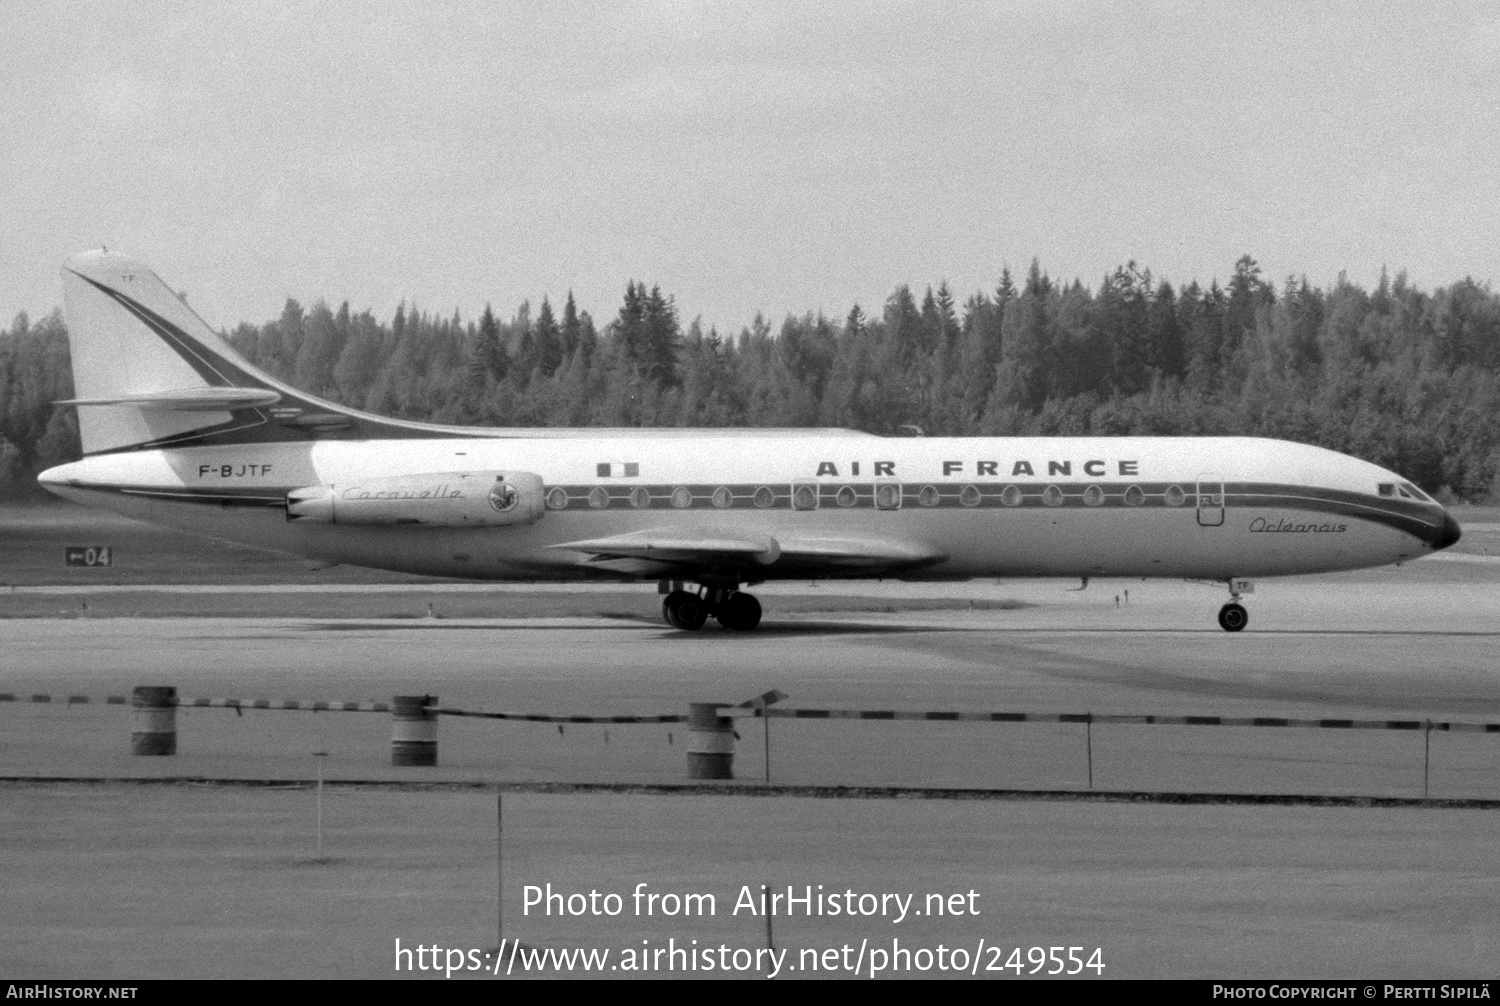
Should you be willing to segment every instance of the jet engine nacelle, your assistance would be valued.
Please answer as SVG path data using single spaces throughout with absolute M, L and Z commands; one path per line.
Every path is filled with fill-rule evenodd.
M 496 527 L 525 525 L 537 521 L 545 511 L 543 480 L 537 475 L 524 472 L 470 471 L 376 478 L 339 484 L 302 487 L 286 494 L 287 519 L 346 525 L 416 525 L 434 527 Z

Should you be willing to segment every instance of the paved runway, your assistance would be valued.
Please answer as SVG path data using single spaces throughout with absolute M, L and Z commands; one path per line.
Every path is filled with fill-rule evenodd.
M 0 691 L 102 697 L 141 684 L 174 685 L 182 696 L 386 701 L 394 694 L 435 694 L 449 708 L 576 715 L 682 714 L 693 701 L 738 702 L 773 688 L 789 693 L 788 706 L 882 709 L 1463 720 L 1500 720 L 1500 679 L 1492 658 L 1500 633 L 1500 585 L 1364 584 L 1357 592 L 1324 584 L 1279 584 L 1254 600 L 1252 630 L 1232 636 L 1202 623 L 1220 600 L 1209 588 L 1135 583 L 1068 594 L 1055 583 L 988 586 L 972 591 L 1031 605 L 1010 610 L 818 614 L 784 618 L 747 637 L 712 630 L 684 635 L 656 625 L 619 620 L 0 619 Z M 132 714 L 120 707 L 53 705 L 0 709 L 9 726 L 0 745 L 0 773 L 32 775 L 178 774 L 306 778 L 311 750 L 331 751 L 330 772 L 353 779 L 412 775 L 388 769 L 389 718 L 377 714 L 184 710 L 178 758 L 136 759 L 126 754 Z M 1422 738 L 1414 733 L 1101 725 L 1092 730 L 1094 785 L 1105 788 L 1422 795 Z M 1072 725 L 776 721 L 772 725 L 773 777 L 783 782 L 1066 788 L 1087 783 L 1083 728 Z M 443 720 L 437 778 L 659 782 L 681 779 L 685 762 L 681 726 L 555 726 Z M 1428 790 L 1438 796 L 1500 797 L 1491 735 L 1445 734 L 1434 738 Z M 760 776 L 764 761 L 761 730 L 744 723 L 740 774 Z M 898 585 L 870 585 L 868 597 L 890 596 Z
M 1096 583 L 1076 594 L 1055 583 L 948 586 L 860 585 L 867 610 L 822 612 L 810 604 L 751 635 L 673 633 L 662 626 L 622 619 L 21 618 L 0 620 L 0 692 L 103 696 L 163 683 L 193 697 L 385 700 L 395 693 L 433 692 L 446 707 L 563 714 L 685 713 L 689 701 L 738 701 L 777 687 L 801 707 L 1500 721 L 1500 586 L 1467 573 L 1266 583 L 1251 603 L 1251 629 L 1231 636 L 1211 624 L 1220 593 L 1185 584 Z M 525 876 L 570 883 L 693 883 L 758 876 L 894 886 L 977 885 L 1015 916 L 1006 939 L 1116 947 L 1117 975 L 1487 975 L 1495 955 L 1494 811 L 1073 805 L 1057 809 L 892 802 L 531 795 L 516 798 Z M 9 786 L 0 823 L 14 884 L 0 921 L 0 960 L 18 974 L 276 974 L 278 919 L 318 955 L 282 967 L 289 973 L 383 975 L 393 934 L 464 931 L 485 946 L 481 895 L 401 900 L 415 874 L 448 863 L 475 888 L 485 885 L 483 799 L 453 795 L 422 811 L 412 795 L 342 794 L 344 857 L 317 880 L 285 844 L 305 845 L 303 795 L 219 796 Z M 1122 726 L 1012 723 L 771 722 L 774 782 L 1086 790 L 1089 750 L 1096 789 L 1422 796 L 1424 735 L 1418 731 Z M 438 769 L 390 768 L 390 719 L 384 714 L 182 710 L 178 757 L 130 757 L 128 708 L 0 704 L 0 774 L 12 776 L 183 775 L 308 780 L 319 749 L 332 779 L 675 782 L 686 776 L 683 727 L 441 721 Z M 1500 735 L 1433 734 L 1427 788 L 1434 798 L 1500 798 Z M 181 871 L 223 876 L 261 935 L 214 928 L 217 900 L 161 887 Z M 666 929 L 577 925 L 537 929 L 538 941 L 666 939 Z M 886 612 L 904 596 L 963 597 L 960 591 L 1004 609 Z M 737 775 L 758 779 L 765 763 L 760 723 L 741 722 Z M 141 921 L 85 909 L 84 886 L 137 904 Z M 180 932 L 181 952 L 161 948 L 162 915 L 183 907 L 199 921 Z M 815 944 L 864 934 L 826 921 L 794 931 Z M 292 908 L 293 891 L 311 878 L 323 893 L 318 909 Z M 65 933 L 78 951 L 58 965 L 44 933 Z M 928 936 L 978 938 L 980 929 L 955 923 Z M 153 831 L 152 821 L 182 816 L 185 833 Z M 714 939 L 753 940 L 740 927 L 713 930 Z M 56 836 L 28 853 L 18 835 Z M 386 905 L 362 924 L 356 905 Z

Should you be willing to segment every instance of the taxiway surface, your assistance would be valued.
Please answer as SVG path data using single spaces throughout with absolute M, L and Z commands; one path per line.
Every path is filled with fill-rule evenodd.
M 624 619 L 28 618 L 0 619 L 0 691 L 55 700 L 0 704 L 0 774 L 23 778 L 180 776 L 307 781 L 319 750 L 330 780 L 677 783 L 686 777 L 684 726 L 440 721 L 439 767 L 392 769 L 386 714 L 181 710 L 177 757 L 129 756 L 130 710 L 98 702 L 140 684 L 174 685 L 184 697 L 388 700 L 392 694 L 435 693 L 446 708 L 590 715 L 684 713 L 690 701 L 736 702 L 778 687 L 791 707 L 1500 721 L 1500 588 L 1457 560 L 1462 575 L 1268 583 L 1253 600 L 1251 629 L 1231 636 L 1211 625 L 1219 594 L 1190 584 L 1098 583 L 1075 595 L 1054 584 L 969 585 L 967 596 L 1009 605 L 993 610 L 894 611 L 903 597 L 965 588 L 866 585 L 867 609 L 777 615 L 757 634 L 685 633 Z M 783 919 L 779 939 L 796 951 L 902 938 L 908 945 L 1103 946 L 1107 977 L 1472 977 L 1488 975 L 1500 949 L 1492 922 L 1500 906 L 1493 810 L 874 800 L 531 793 L 506 796 L 512 850 L 505 891 L 513 933 L 542 946 L 627 947 L 678 939 L 763 947 L 763 921 L 519 917 L 525 883 L 629 892 L 635 884 L 718 893 L 725 910 L 741 884 L 826 884 L 868 891 L 978 891 L 989 916 L 929 920 L 901 931 L 888 921 Z M 0 966 L 35 976 L 391 975 L 393 940 L 486 948 L 494 943 L 494 794 L 334 789 L 329 798 L 329 854 L 310 855 L 312 796 L 305 788 L 259 791 L 8 783 L 1 806 Z M 1425 740 L 1431 740 L 1426 787 L 1434 798 L 1500 798 L 1500 735 L 1402 731 L 1102 725 L 1009 723 L 772 721 L 771 772 L 775 783 L 1087 790 L 1090 754 L 1094 789 L 1422 797 Z M 740 720 L 736 775 L 754 781 L 765 770 L 761 723 Z

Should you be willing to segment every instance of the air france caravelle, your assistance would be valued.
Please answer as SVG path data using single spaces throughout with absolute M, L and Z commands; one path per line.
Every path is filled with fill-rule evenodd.
M 1140 577 L 1217 581 L 1231 592 L 1218 617 L 1223 629 L 1238 632 L 1248 621 L 1241 598 L 1256 577 L 1344 570 L 1404 562 L 1453 545 L 1461 535 L 1455 519 L 1408 480 L 1370 463 L 1321 448 L 1256 438 L 888 438 L 849 430 L 470 429 L 401 421 L 359 412 L 302 393 L 251 367 L 146 266 L 118 254 L 88 251 L 68 261 L 62 271 L 76 399 L 84 457 L 38 476 L 52 493 L 153 523 L 329 563 L 483 580 L 655 580 L 663 586 L 663 616 L 677 629 L 697 630 L 712 616 L 727 630 L 752 630 L 761 620 L 761 604 L 741 588 L 768 581 L 855 578 L 943 581 L 990 577 Z

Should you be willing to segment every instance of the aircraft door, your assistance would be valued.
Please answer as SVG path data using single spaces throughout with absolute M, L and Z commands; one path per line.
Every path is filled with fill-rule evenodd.
M 1197 520 L 1200 526 L 1210 527 L 1221 526 L 1225 519 L 1225 497 L 1223 481 L 1219 475 L 1205 473 L 1199 475 L 1197 485 Z

